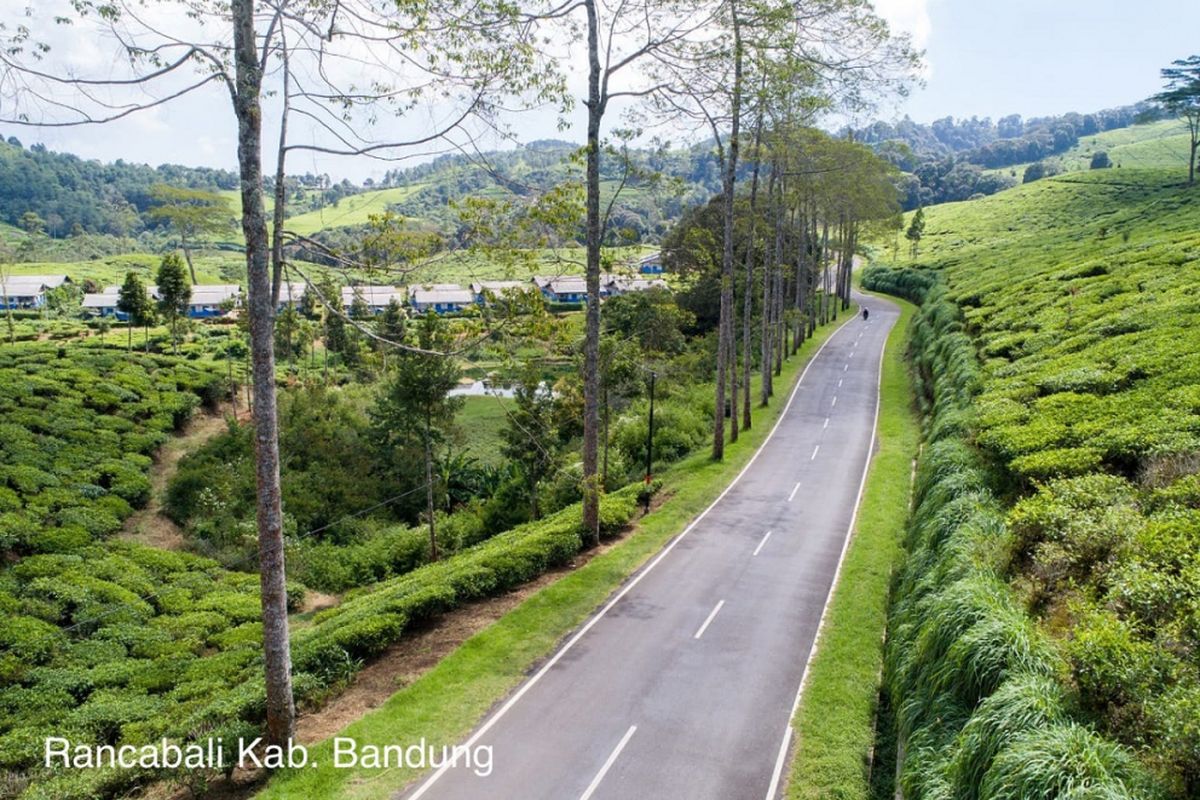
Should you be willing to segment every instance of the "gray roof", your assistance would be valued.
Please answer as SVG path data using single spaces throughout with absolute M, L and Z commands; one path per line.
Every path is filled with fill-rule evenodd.
M 82 301 L 82 308 L 101 308 L 116 307 L 119 297 L 116 287 L 107 287 L 102 293 L 93 293 L 85 294 Z
M 360 297 L 369 307 L 380 307 L 387 306 L 394 298 L 399 304 L 404 302 L 404 291 L 390 285 L 358 285 L 342 287 L 341 292 L 342 307 L 348 308 L 353 304 L 356 297 Z
M 46 290 L 53 289 L 71 281 L 68 275 L 13 275 L 0 282 L 0 290 L 10 296 L 32 296 L 40 294 Z
M 216 306 L 228 300 L 238 298 L 241 293 L 241 286 L 234 284 L 194 284 L 191 288 L 190 306 Z
M 471 290 L 477 294 L 487 291 L 498 294 L 511 290 L 522 290 L 527 284 L 523 281 L 509 280 L 507 281 L 482 281 L 471 283 Z
M 115 307 L 119 299 L 120 286 L 112 285 L 104 287 L 100 293 L 90 293 L 83 295 L 82 308 L 104 308 Z M 144 287 L 149 298 L 157 299 L 157 286 L 152 284 Z
M 539 279 L 538 285 L 549 290 L 555 294 L 584 294 L 587 290 L 585 277 L 580 276 L 564 276 Z
M 415 305 L 449 304 L 470 304 L 474 302 L 474 296 L 471 291 L 456 284 L 434 284 L 426 286 L 418 286 L 410 287 L 410 295 Z
M 612 290 L 619 292 L 634 292 L 645 291 L 653 289 L 669 289 L 668 283 L 661 279 L 617 279 L 612 282 Z

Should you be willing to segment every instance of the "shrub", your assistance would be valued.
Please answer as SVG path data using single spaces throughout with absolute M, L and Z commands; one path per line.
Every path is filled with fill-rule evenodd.
M 1119 747 L 1102 739 L 1084 727 L 1073 723 L 1066 723 L 1027 732 L 998 754 L 982 782 L 981 795 L 992 800 L 1024 800 L 1028 798 L 1094 798 L 1098 800 L 1150 800 L 1155 794 L 1129 754 Z

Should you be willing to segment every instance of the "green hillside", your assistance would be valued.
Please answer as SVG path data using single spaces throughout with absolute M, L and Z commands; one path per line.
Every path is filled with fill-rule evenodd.
M 1133 125 L 1080 138 L 1077 144 L 1060 155 L 1047 158 L 1042 162 L 1062 172 L 1086 171 L 1090 169 L 1092 157 L 1095 153 L 1106 152 L 1114 166 L 1124 169 L 1171 169 L 1186 168 L 1189 140 L 1185 123 L 1180 120 L 1166 120 L 1142 125 Z M 992 173 L 1021 176 L 1028 164 L 988 171 Z
M 1200 301 L 1200 190 L 1182 184 L 1183 171 L 1125 168 L 1048 178 L 986 199 L 926 209 L 928 223 L 918 257 L 867 273 L 866 285 L 924 301 L 913 344 L 914 365 L 929 423 L 908 544 L 911 555 L 900 582 L 892 616 L 887 685 L 907 752 L 900 778 L 909 797 L 1059 797 L 1070 785 L 1091 787 L 1089 797 L 1196 797 L 1200 787 L 1200 411 Z
M 335 205 L 287 218 L 287 229 L 300 235 L 310 235 L 325 229 L 362 225 L 367 223 L 371 215 L 384 213 L 392 206 L 401 202 L 424 188 L 422 184 L 365 192 L 343 199 Z

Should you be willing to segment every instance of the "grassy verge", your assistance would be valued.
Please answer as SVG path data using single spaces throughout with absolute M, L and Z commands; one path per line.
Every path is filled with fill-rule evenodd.
M 758 409 L 752 429 L 726 448 L 726 460 L 716 464 L 702 451 L 662 473 L 663 487 L 670 498 L 638 524 L 636 530 L 611 549 L 536 594 L 488 628 L 473 637 L 418 680 L 394 694 L 382 706 L 344 729 L 339 735 L 374 744 L 413 743 L 422 738 L 434 746 L 462 741 L 500 699 L 509 694 L 526 676 L 531 666 L 551 654 L 560 641 L 600 606 L 622 582 L 708 506 L 745 465 L 775 423 L 803 366 L 843 320 L 820 331 L 786 365 L 777 386 L 786 387 L 767 409 Z M 310 748 L 310 757 L 318 766 L 280 772 L 258 797 L 352 800 L 387 797 L 417 777 L 417 770 L 333 769 L 332 744 L 328 741 Z
M 791 800 L 842 798 L 860 800 L 870 797 L 869 755 L 874 745 L 875 722 L 890 578 L 899 557 L 909 505 L 911 465 L 921 436 L 918 416 L 912 406 L 905 352 L 908 326 L 916 307 L 889 297 L 902 307 L 902 315 L 888 338 L 883 363 L 877 452 L 870 468 L 852 542 L 843 564 L 839 584 L 830 604 L 794 724 L 797 735 L 786 794 Z

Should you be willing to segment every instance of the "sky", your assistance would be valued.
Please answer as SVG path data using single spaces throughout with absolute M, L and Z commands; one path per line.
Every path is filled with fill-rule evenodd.
M 1200 51 L 1196 32 L 1200 30 L 1200 3 L 1189 0 L 956 0 L 875 0 L 876 9 L 896 30 L 906 32 L 925 53 L 924 84 L 909 95 L 880 109 L 876 117 L 891 121 L 906 115 L 921 123 L 948 116 L 998 118 L 1015 112 L 1027 117 L 1078 111 L 1083 113 L 1142 100 L 1159 89 L 1159 69 L 1171 60 Z M 0 134 L 18 136 L 26 145 L 40 141 L 52 149 L 108 161 L 118 159 L 156 164 L 165 162 L 235 168 L 235 135 L 226 95 L 215 89 L 109 126 L 61 129 L 0 128 Z M 289 163 L 289 172 L 324 172 L 356 181 L 379 176 L 392 165 L 366 160 L 329 159 L 297 152 Z M 582 139 L 580 108 L 569 131 L 558 131 L 554 111 L 526 112 L 513 122 L 519 139 L 548 138 Z M 49 59 L 65 59 L 77 68 L 105 63 L 104 43 L 82 38 L 59 42 Z M 11 25 L 31 0 L 0 0 L 0 21 Z

